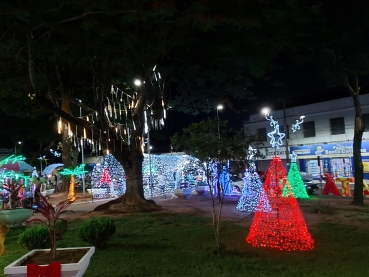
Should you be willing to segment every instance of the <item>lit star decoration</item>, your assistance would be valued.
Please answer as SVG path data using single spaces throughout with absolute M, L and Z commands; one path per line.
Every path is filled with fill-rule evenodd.
M 291 162 L 296 163 L 297 157 L 296 153 L 295 152 L 294 150 L 292 153 L 292 154 L 289 155 L 291 160 Z
M 293 126 L 291 127 L 293 132 L 297 132 L 295 131 L 300 130 L 300 126 L 304 121 L 304 117 L 306 116 L 302 116 L 300 117 L 301 121 L 297 120 L 296 119 L 296 123 L 291 125 Z
M 284 133 L 280 132 L 279 127 L 278 121 L 274 120 L 272 116 L 269 116 L 269 114 L 266 114 L 266 119 L 270 121 L 270 127 L 271 125 L 274 129 L 273 131 L 268 133 L 268 137 L 270 137 L 270 144 L 271 144 L 273 148 L 279 148 L 283 144 L 282 140 L 284 139 L 285 135 Z

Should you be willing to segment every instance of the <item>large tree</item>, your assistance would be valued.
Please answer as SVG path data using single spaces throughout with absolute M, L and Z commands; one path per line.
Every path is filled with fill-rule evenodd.
M 288 8 L 283 15 L 286 21 L 295 22 L 288 27 L 289 36 L 283 42 L 284 46 L 281 52 L 284 58 L 290 58 L 305 65 L 313 65 L 320 77 L 324 78 L 328 87 L 336 86 L 344 88 L 351 97 L 355 108 L 355 115 L 353 147 L 355 183 L 354 190 L 354 198 L 351 204 L 358 205 L 363 205 L 363 169 L 361 153 L 361 145 L 364 128 L 362 118 L 362 110 L 360 100 L 360 81 L 367 79 L 369 71 L 369 50 L 367 46 L 369 39 L 369 1 L 357 1 L 353 4 L 343 0 L 315 1 L 288 1 Z
M 115 157 L 122 165 L 128 178 L 125 195 L 100 207 L 118 211 L 152 210 L 158 208 L 157 204 L 144 200 L 142 179 L 143 143 L 145 134 L 148 128 L 160 127 L 166 108 L 165 100 L 170 99 L 173 104 L 189 106 L 193 101 L 182 102 L 197 96 L 196 108 L 211 107 L 220 99 L 233 98 L 246 98 L 250 95 L 245 92 L 253 77 L 260 77 L 270 65 L 269 61 L 273 52 L 261 43 L 262 29 L 256 19 L 260 12 L 255 14 L 242 1 L 234 0 L 235 8 L 224 7 L 221 1 L 141 1 L 133 0 L 127 1 L 65 0 L 58 4 L 46 0 L 32 1 L 9 1 L 0 2 L 1 39 L 0 43 L 1 73 L 1 96 L 21 100 L 23 106 L 37 105 L 52 112 L 61 118 L 60 131 L 63 136 L 63 162 L 67 167 L 71 164 L 69 147 L 83 138 L 84 143 L 93 143 L 95 149 L 113 152 Z M 264 48 L 265 58 L 259 63 L 252 57 Z M 177 83 L 171 86 L 173 94 L 169 94 L 166 83 Z M 133 84 L 134 78 L 141 81 L 140 87 Z M 242 51 L 241 46 L 233 50 L 234 45 L 244 45 L 246 50 Z M 80 107 L 83 112 L 80 117 Z

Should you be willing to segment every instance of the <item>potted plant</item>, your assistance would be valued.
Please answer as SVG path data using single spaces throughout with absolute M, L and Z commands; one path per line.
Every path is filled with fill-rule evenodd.
M 176 178 L 176 187 L 173 192 L 178 198 L 188 198 L 192 193 L 192 188 L 190 188 L 189 184 L 186 180 L 184 175 L 183 172 L 179 178 Z
M 60 262 L 60 277 L 73 276 L 83 276 L 89 264 L 90 258 L 95 251 L 95 247 L 58 248 L 56 248 L 56 240 L 58 232 L 56 225 L 60 215 L 73 203 L 74 199 L 68 199 L 57 204 L 54 208 L 41 193 L 38 193 L 43 204 L 37 208 L 44 218 L 44 220 L 37 218 L 31 220 L 28 222 L 42 221 L 48 228 L 51 244 L 51 249 L 34 249 L 4 268 L 4 274 L 8 276 L 15 276 L 19 277 L 23 276 L 27 276 L 27 264 L 47 265 L 52 263 L 54 267 L 56 262 Z M 74 256 L 74 261 L 69 259 Z
M 12 184 L 2 185 L 2 189 L 8 191 L 8 201 L 10 202 L 4 204 L 0 206 L 0 221 L 9 226 L 11 226 L 24 223 L 26 221 L 33 215 L 33 210 L 21 208 L 17 208 L 17 204 L 19 207 L 21 204 L 21 200 L 18 196 L 19 190 L 24 186 L 16 183 Z M 2 208 L 4 205 L 4 211 Z
M 204 195 L 207 190 L 208 187 L 209 186 L 201 181 L 197 181 L 196 183 L 195 190 L 196 191 L 198 195 Z

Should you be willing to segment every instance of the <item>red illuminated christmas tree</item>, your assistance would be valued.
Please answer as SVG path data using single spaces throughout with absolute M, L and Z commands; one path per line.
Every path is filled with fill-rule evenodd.
M 104 167 L 102 176 L 101 176 L 99 184 L 100 187 L 110 187 L 111 180 L 109 175 L 108 168 L 106 167 Z
M 250 230 L 249 234 L 245 240 L 254 247 L 273 248 L 286 251 L 303 250 L 309 250 L 314 248 L 314 242 L 308 230 L 297 201 L 294 196 L 290 186 L 286 178 L 286 172 L 279 157 L 274 157 L 271 162 L 264 185 L 264 189 L 269 201 L 272 211 L 270 212 L 264 212 L 256 211 Z M 285 196 L 281 195 L 284 187 L 287 191 Z M 261 206 L 263 203 L 259 203 Z

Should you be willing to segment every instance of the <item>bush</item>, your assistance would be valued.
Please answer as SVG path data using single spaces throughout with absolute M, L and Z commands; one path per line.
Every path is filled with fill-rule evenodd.
M 82 240 L 95 246 L 98 248 L 105 248 L 112 235 L 115 233 L 116 229 L 114 222 L 111 218 L 105 217 L 98 217 L 90 219 L 84 223 L 81 227 L 79 231 L 79 235 Z
M 36 225 L 26 229 L 24 232 L 19 235 L 18 239 L 18 243 L 24 248 L 29 250 L 38 249 L 50 248 L 51 244 L 48 227 L 44 225 Z

